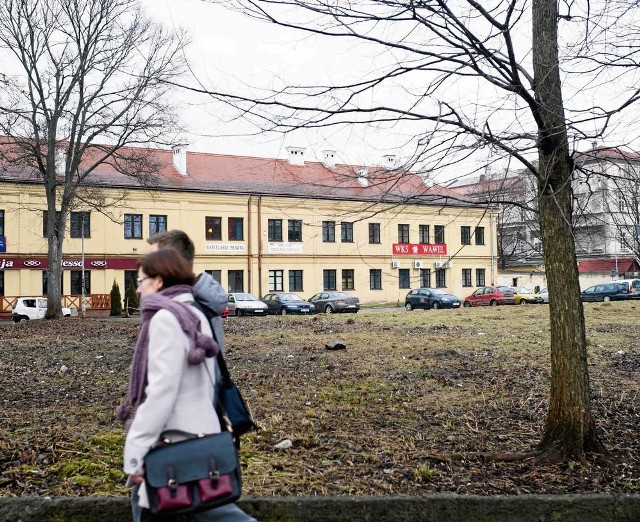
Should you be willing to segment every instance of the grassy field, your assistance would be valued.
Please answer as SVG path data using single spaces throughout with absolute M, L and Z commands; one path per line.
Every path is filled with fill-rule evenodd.
M 573 461 L 561 466 L 540 466 L 531 461 L 501 462 L 479 454 L 531 451 L 539 440 L 545 419 L 549 384 L 549 309 L 547 305 L 442 311 L 403 311 L 304 317 L 230 318 L 226 321 L 228 364 L 262 429 L 243 438 L 241 454 L 246 494 L 262 495 L 345 494 L 422 494 L 443 491 L 471 494 L 504 494 L 588 492 L 639 492 L 638 394 L 640 377 L 640 302 L 585 304 L 593 404 L 600 434 L 609 452 L 606 456 L 591 456 L 586 466 Z M 137 321 L 67 320 L 1 325 L 0 380 L 3 404 L 0 414 L 0 495 L 126 495 L 120 465 L 123 434 L 112 412 L 126 394 L 129 365 L 138 330 Z M 327 351 L 324 344 L 338 339 L 346 344 L 346 350 Z M 293 444 L 285 450 L 274 447 L 288 438 Z

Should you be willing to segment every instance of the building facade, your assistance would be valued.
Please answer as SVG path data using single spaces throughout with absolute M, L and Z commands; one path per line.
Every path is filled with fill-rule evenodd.
M 76 204 L 68 219 L 64 245 L 62 286 L 65 304 L 78 307 L 83 281 L 89 309 L 107 308 L 109 292 L 115 280 L 122 291 L 135 281 L 137 259 L 148 251 L 147 238 L 166 229 L 183 229 L 193 239 L 196 249 L 195 272 L 208 271 L 229 291 L 245 291 L 260 296 L 272 291 L 293 291 L 307 298 L 322 290 L 342 290 L 358 296 L 362 303 L 403 303 L 408 289 L 420 286 L 439 287 L 463 297 L 479 286 L 491 283 L 495 273 L 495 227 L 484 207 L 451 201 L 445 188 L 425 186 L 418 176 L 392 168 L 334 165 L 326 152 L 325 162 L 306 162 L 300 148 L 286 160 L 190 153 L 182 150 L 149 150 L 159 167 L 152 187 L 142 187 L 133 179 L 122 176 L 106 165 L 89 177 L 92 189 L 100 190 L 103 205 L 98 209 Z M 0 178 L 0 291 L 5 314 L 16 296 L 46 295 L 47 236 L 43 185 L 28 172 L 4 170 Z

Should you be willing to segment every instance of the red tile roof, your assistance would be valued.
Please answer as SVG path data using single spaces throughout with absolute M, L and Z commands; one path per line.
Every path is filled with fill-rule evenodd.
M 640 266 L 635 258 L 631 257 L 627 258 L 609 259 L 597 259 L 580 261 L 578 264 L 578 269 L 580 273 L 608 273 L 613 270 L 620 274 L 628 272 L 640 271 Z
M 339 165 L 327 168 L 320 162 L 307 162 L 302 166 L 290 164 L 287 160 L 193 152 L 187 152 L 187 175 L 181 175 L 173 165 L 173 150 L 159 149 L 123 148 L 122 153 L 144 153 L 158 168 L 152 188 L 173 191 L 190 191 L 214 193 L 229 193 L 311 197 L 342 200 L 396 202 L 427 204 L 472 206 L 455 192 L 438 185 L 427 187 L 419 176 L 414 173 L 398 170 L 390 170 L 380 167 L 367 167 L 367 187 L 358 182 L 356 172 L 363 166 Z M 142 188 L 139 181 L 120 172 L 111 163 L 103 163 L 86 178 L 92 185 L 122 188 Z M 40 178 L 28 169 L 6 166 L 0 173 L 0 180 L 34 183 L 41 183 Z

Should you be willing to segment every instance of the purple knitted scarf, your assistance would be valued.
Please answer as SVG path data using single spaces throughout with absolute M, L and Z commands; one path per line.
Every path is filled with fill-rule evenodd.
M 200 319 L 190 309 L 190 305 L 173 300 L 175 296 L 187 293 L 193 294 L 193 287 L 186 285 L 175 285 L 157 293 L 146 296 L 142 299 L 140 309 L 142 324 L 140 333 L 135 350 L 132 363 L 128 393 L 128 403 L 120 405 L 116 410 L 116 417 L 125 423 L 127 430 L 133 418 L 132 412 L 146 399 L 144 391 L 147 383 L 147 368 L 149 337 L 148 333 L 150 321 L 157 311 L 164 309 L 172 313 L 177 319 L 183 331 L 190 340 L 190 350 L 187 356 L 188 364 L 197 365 L 204 361 L 206 357 L 214 357 L 218 352 L 218 347 L 216 343 L 211 337 L 201 333 L 200 328 Z

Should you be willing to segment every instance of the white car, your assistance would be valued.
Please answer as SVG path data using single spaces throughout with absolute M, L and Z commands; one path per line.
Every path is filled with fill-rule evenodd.
M 16 299 L 12 311 L 11 317 L 14 322 L 19 322 L 23 320 L 36 319 L 43 319 L 45 316 L 47 308 L 47 298 L 41 297 L 21 297 Z M 62 315 L 68 317 L 74 315 L 72 308 L 62 308 Z
M 549 299 L 548 290 L 547 288 L 542 288 L 538 293 L 539 296 L 542 297 L 543 301 L 543 303 L 549 303 Z
M 234 315 L 238 316 L 247 315 L 262 315 L 266 316 L 268 313 L 268 306 L 255 296 L 249 293 L 241 292 L 233 292 L 228 294 L 228 300 L 227 307 L 229 311 L 229 315 Z

